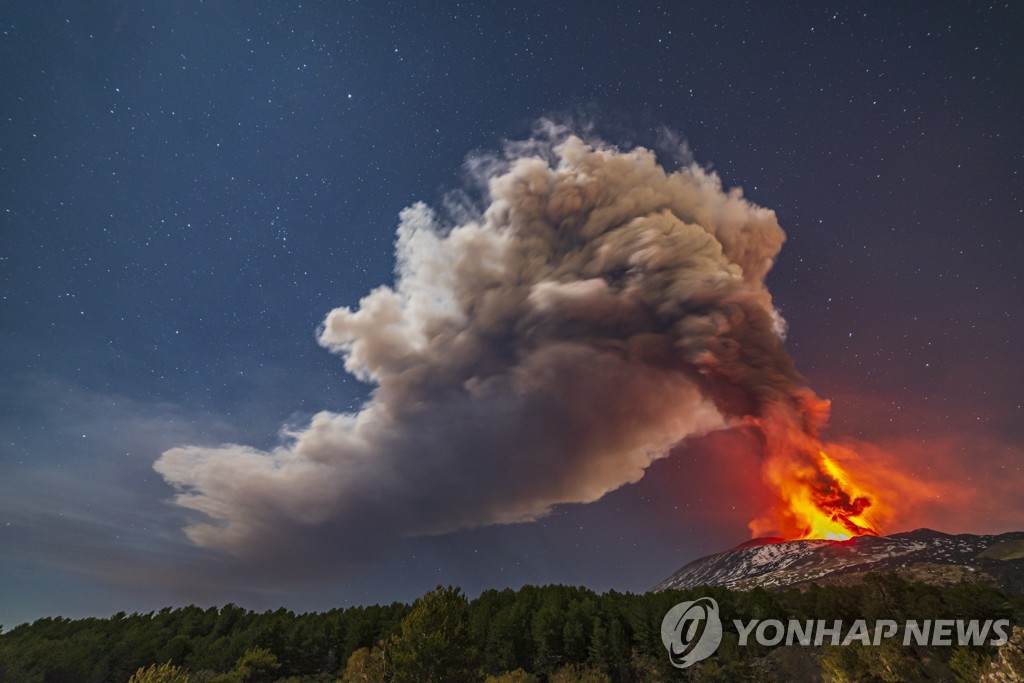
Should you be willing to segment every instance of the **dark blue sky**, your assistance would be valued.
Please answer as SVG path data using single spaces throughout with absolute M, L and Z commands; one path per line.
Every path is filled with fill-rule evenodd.
M 814 388 L 834 401 L 832 431 L 867 441 L 898 442 L 942 455 L 935 475 L 1024 485 L 1021 320 L 1024 211 L 1024 7 L 1017 4 L 625 3 L 316 2 L 312 3 L 142 2 L 7 2 L 0 11 L 0 532 L 0 622 L 9 625 L 47 614 L 104 614 L 190 602 L 307 609 L 411 598 L 439 582 L 461 584 L 472 593 L 486 587 L 551 582 L 645 590 L 692 558 L 741 542 L 757 506 L 750 482 L 688 491 L 689 471 L 703 466 L 700 443 L 655 464 L 642 481 L 586 506 L 566 506 L 541 523 L 479 529 L 405 542 L 332 583 L 251 583 L 180 533 L 184 517 L 152 463 L 168 448 L 184 444 L 274 446 L 284 425 L 302 425 L 318 410 L 353 411 L 370 392 L 315 341 L 324 314 L 394 280 L 393 240 L 400 210 L 419 200 L 435 205 L 463 183 L 465 155 L 526 136 L 541 116 L 592 122 L 603 138 L 623 145 L 655 143 L 667 128 L 687 141 L 696 159 L 776 213 L 789 238 L 768 284 L 790 327 L 789 350 Z M 1020 502 L 967 519 L 953 510 L 933 521 L 957 531 L 989 532 L 1024 526 Z

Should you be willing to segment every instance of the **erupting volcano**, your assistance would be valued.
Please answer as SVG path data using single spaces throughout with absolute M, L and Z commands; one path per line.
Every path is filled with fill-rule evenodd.
M 878 496 L 870 492 L 839 462 L 829 454 L 830 447 L 820 440 L 819 431 L 829 413 L 829 402 L 810 396 L 800 403 L 814 408 L 798 415 L 803 418 L 797 425 L 794 416 L 783 411 L 770 411 L 764 419 L 755 421 L 764 435 L 764 479 L 780 500 L 780 507 L 774 512 L 751 522 L 750 527 L 755 537 L 771 534 L 784 540 L 817 539 L 843 540 L 862 535 L 881 535 L 881 530 L 871 518 L 871 512 L 880 509 Z M 846 449 L 835 447 L 840 453 Z
M 868 534 L 880 535 L 881 531 L 869 518 L 867 511 L 873 504 L 874 498 L 854 483 L 849 474 L 822 449 L 815 453 L 800 454 L 799 458 L 807 460 L 807 466 L 793 470 L 789 478 L 778 481 L 777 486 L 780 497 L 788 506 L 786 513 L 792 520 L 794 534 L 785 540 L 808 539 L 845 540 L 852 537 Z
M 319 558 L 325 547 L 364 547 L 395 539 L 491 524 L 537 520 L 558 504 L 594 502 L 610 491 L 640 480 L 649 466 L 689 439 L 728 429 L 750 430 L 761 438 L 759 465 L 777 504 L 749 526 L 755 535 L 799 539 L 877 535 L 886 510 L 869 484 L 883 480 L 857 476 L 843 447 L 821 441 L 830 406 L 811 391 L 785 348 L 786 325 L 765 282 L 786 237 L 774 212 L 749 202 L 738 188 L 726 190 L 716 174 L 694 163 L 667 170 L 647 148 L 621 149 L 597 140 L 586 140 L 557 125 L 542 121 L 534 139 L 508 145 L 503 154 L 472 160 L 475 186 L 487 190 L 478 200 L 454 200 L 447 218 L 419 203 L 403 211 L 396 239 L 396 284 L 375 288 L 355 308 L 339 307 L 327 314 L 319 333 L 320 344 L 344 357 L 347 371 L 375 386 L 371 399 L 356 413 L 317 413 L 306 428 L 288 430 L 286 442 L 269 452 L 238 445 L 172 448 L 155 467 L 180 492 L 178 503 L 209 516 L 186 529 L 193 541 L 265 562 L 267 546 Z

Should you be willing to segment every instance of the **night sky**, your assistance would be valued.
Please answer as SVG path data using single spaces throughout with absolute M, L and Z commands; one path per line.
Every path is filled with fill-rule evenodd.
M 373 390 L 316 341 L 325 314 L 395 280 L 395 233 L 401 211 L 419 200 L 441 210 L 449 193 L 466 186 L 465 159 L 529 137 L 541 118 L 562 122 L 627 149 L 639 144 L 662 150 L 685 141 L 693 158 L 760 205 L 774 209 L 788 239 L 767 283 L 790 328 L 786 347 L 813 388 L 834 403 L 829 434 L 886 449 L 895 468 L 956 491 L 898 519 L 893 532 L 925 525 L 951 532 L 992 533 L 1024 528 L 1024 359 L 1021 354 L 1024 244 L 1024 5 L 1017 3 L 623 3 L 280 2 L 34 2 L 18 1 L 0 7 L 0 622 L 8 627 L 45 615 L 103 615 L 191 603 L 304 610 L 411 599 L 438 583 L 461 585 L 467 592 L 530 583 L 584 584 L 594 589 L 646 590 L 691 559 L 741 543 L 764 502 L 757 473 L 736 457 L 710 461 L 706 452 L 730 450 L 729 433 L 697 439 L 651 465 L 643 479 L 585 505 L 564 505 L 537 522 L 482 527 L 386 544 L 314 579 L 250 571 L 222 553 L 195 545 L 181 530 L 196 516 L 174 504 L 174 490 L 152 467 L 162 453 L 177 446 L 234 443 L 269 450 L 321 411 L 356 412 Z

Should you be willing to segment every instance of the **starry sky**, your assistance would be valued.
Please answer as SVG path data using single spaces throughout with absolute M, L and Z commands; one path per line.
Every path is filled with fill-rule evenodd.
M 1024 488 L 1024 361 L 1021 357 L 1024 243 L 1024 7 L 1016 3 L 807 3 L 293 2 L 288 3 L 105 1 L 36 3 L 17 0 L 0 7 L 0 621 L 8 626 L 46 615 L 101 615 L 191 603 L 306 609 L 411 599 L 440 582 L 479 590 L 530 583 L 584 584 L 595 589 L 646 590 L 689 560 L 742 542 L 762 500 L 757 476 L 726 465 L 692 483 L 704 450 L 729 448 L 729 433 L 698 439 L 652 465 L 643 479 L 588 505 L 563 505 L 538 522 L 484 527 L 399 542 L 333 577 L 312 582 L 252 578 L 182 534 L 187 518 L 153 464 L 165 450 L 185 444 L 239 443 L 266 449 L 320 410 L 356 411 L 372 391 L 315 341 L 326 313 L 395 280 L 394 241 L 399 212 L 418 201 L 437 206 L 464 183 L 466 155 L 526 137 L 542 117 L 584 125 L 619 146 L 654 145 L 668 135 L 756 203 L 774 209 L 789 238 L 767 283 L 789 326 L 787 348 L 815 391 L 834 400 L 830 434 L 885 447 L 905 471 L 963 487 L 960 494 L 899 521 L 957 532 L 991 533 L 1024 528 L 1024 505 L 1011 493 Z

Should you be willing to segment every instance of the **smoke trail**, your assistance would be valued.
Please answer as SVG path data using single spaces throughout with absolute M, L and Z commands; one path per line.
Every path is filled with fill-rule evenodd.
M 397 234 L 397 283 L 371 291 L 355 309 L 339 308 L 328 313 L 318 339 L 324 347 L 343 356 L 347 371 L 376 387 L 369 402 L 356 414 L 322 413 L 269 453 L 238 445 L 176 448 L 163 453 L 154 468 L 179 491 L 177 502 L 210 518 L 185 530 L 195 542 L 243 556 L 264 556 L 268 547 L 314 557 L 355 552 L 392 539 L 480 525 L 537 519 L 559 503 L 588 502 L 642 477 L 648 465 L 686 437 L 744 422 L 781 421 L 813 439 L 828 410 L 804 385 L 782 345 L 783 323 L 763 282 L 785 238 L 773 212 L 746 201 L 738 189 L 724 191 L 718 176 L 694 164 L 668 173 L 646 149 L 623 150 L 578 138 L 550 124 L 529 141 L 509 145 L 502 156 L 478 159 L 471 168 L 487 189 L 486 207 L 447 224 L 422 203 L 403 210 Z

